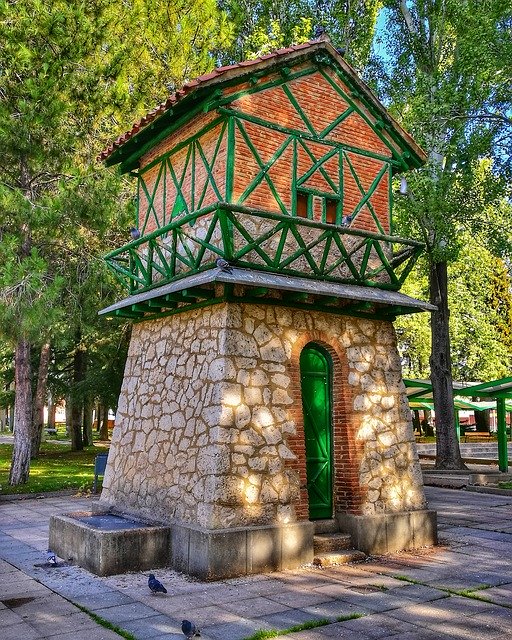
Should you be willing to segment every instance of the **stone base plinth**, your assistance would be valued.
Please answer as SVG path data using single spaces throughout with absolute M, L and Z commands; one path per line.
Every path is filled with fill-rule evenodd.
M 415 511 L 363 516 L 344 513 L 336 513 L 340 531 L 351 534 L 353 547 L 368 554 L 382 554 L 423 547 L 437 544 L 437 513 L 432 510 L 419 510 Z
M 167 566 L 207 581 L 294 568 L 312 561 L 314 526 L 313 522 L 302 522 L 279 526 L 260 526 L 214 530 L 208 530 L 175 522 L 170 526 L 153 526 L 111 513 L 76 512 L 50 517 L 49 547 L 60 557 L 68 559 L 97 575 L 103 576 Z
M 110 514 L 95 514 L 91 512 L 77 512 L 50 517 L 49 548 L 61 558 L 68 559 L 97 575 L 102 576 L 166 566 L 169 564 L 170 541 L 170 527 L 154 526 Z
M 279 526 L 257 526 L 216 530 L 209 530 L 181 524 L 173 524 L 171 532 L 171 565 L 174 569 L 198 577 L 203 580 L 216 580 L 244 575 L 296 568 L 301 565 L 313 561 L 313 546 L 314 524 L 308 521 Z

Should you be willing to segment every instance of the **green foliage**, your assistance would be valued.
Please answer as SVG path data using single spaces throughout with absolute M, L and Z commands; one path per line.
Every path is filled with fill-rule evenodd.
M 374 70 L 381 94 L 390 104 L 391 110 L 427 151 L 429 158 L 428 166 L 408 178 L 413 198 L 402 200 L 398 205 L 406 212 L 411 231 L 426 241 L 432 261 L 452 260 L 460 249 L 458 228 L 462 225 L 482 227 L 486 221 L 483 213 L 489 206 L 498 207 L 503 197 L 509 195 L 507 178 L 511 169 L 510 142 L 512 138 L 512 120 L 507 113 L 512 103 L 511 68 L 512 38 L 510 27 L 512 12 L 510 3 L 499 0 L 479 0 L 399 3 L 386 0 L 386 27 L 381 44 L 389 57 L 381 58 Z M 495 226 L 493 235 L 502 236 L 502 227 Z
M 493 287 L 496 283 L 495 278 L 496 269 L 498 264 L 495 258 L 476 240 L 472 237 L 465 235 L 465 250 L 460 252 L 458 260 L 449 266 L 449 275 L 450 327 L 455 379 L 468 381 L 475 380 L 490 380 L 507 376 L 510 369 L 512 352 L 503 341 L 504 323 L 497 309 L 490 305 L 489 297 L 494 296 Z M 507 293 L 508 303 L 510 305 L 510 292 Z M 510 288 L 510 277 L 506 278 Z
M 6 444 L 0 444 L 0 494 L 36 493 L 72 489 L 91 490 L 94 478 L 94 460 L 96 455 L 104 450 L 97 447 L 89 447 L 85 450 L 80 452 L 70 452 L 68 445 L 47 442 L 42 444 L 39 459 L 31 461 L 30 478 L 26 484 L 15 486 L 8 486 L 9 467 L 12 453 L 12 445 Z
M 463 381 L 490 380 L 506 376 L 510 370 L 512 351 L 511 333 L 512 329 L 512 298 L 511 293 L 512 281 L 503 261 L 486 249 L 480 237 L 461 231 L 458 241 L 464 249 L 448 267 L 449 278 L 450 334 L 452 351 L 454 379 Z M 400 317 L 396 322 L 396 328 L 404 375 L 413 378 L 428 378 L 430 374 L 429 359 L 431 350 L 430 315 L 423 313 Z M 425 259 L 422 259 L 401 290 L 406 294 L 422 299 L 427 297 L 428 282 L 425 273 Z
M 108 11 L 109 25 L 108 43 L 103 48 L 105 71 L 102 81 L 104 92 L 110 98 L 102 103 L 101 123 L 98 119 L 98 134 L 106 143 L 111 135 L 111 125 L 115 124 L 119 132 L 125 130 L 137 115 L 141 115 L 160 102 L 186 82 L 212 69 L 215 63 L 215 52 L 230 45 L 232 25 L 214 0 L 180 0 L 171 3 L 158 0 L 115 0 L 110 2 Z
M 70 3 L 60 0 L 45 4 L 39 0 L 27 0 L 22 3 L 9 1 L 0 1 L 0 39 L 2 43 L 0 54 L 1 85 L 0 116 L 0 145 L 2 149 L 2 172 L 12 177 L 8 184 L 13 185 L 19 175 L 20 167 L 19 158 L 25 158 L 25 169 L 31 178 L 30 185 L 17 185 L 30 190 L 31 195 L 44 189 L 54 174 L 60 172 L 63 161 L 76 144 L 77 137 L 84 132 L 82 119 L 77 118 L 73 108 L 85 94 L 80 89 L 93 86 L 97 70 L 95 62 L 99 53 L 104 7 L 109 4 L 102 0 L 81 1 Z
M 252 33 L 247 36 L 246 43 L 246 47 L 248 51 L 247 58 L 254 58 L 268 54 L 286 45 L 286 35 L 283 31 L 280 24 L 277 20 L 271 20 L 268 25 L 257 25 Z M 311 18 L 301 17 L 299 23 L 293 26 L 290 35 L 291 43 L 298 44 L 308 41 L 310 37 L 312 27 L 311 26 Z
M 313 38 L 316 27 L 323 27 L 336 47 L 342 47 L 348 60 L 362 69 L 369 58 L 378 12 L 382 5 L 382 0 L 336 0 L 332 2 L 312 0 L 298 0 L 290 2 L 262 0 L 223 0 L 218 5 L 226 11 L 234 27 L 235 38 L 232 46 L 221 56 L 224 62 L 237 61 L 266 54 L 275 49 L 300 43 Z

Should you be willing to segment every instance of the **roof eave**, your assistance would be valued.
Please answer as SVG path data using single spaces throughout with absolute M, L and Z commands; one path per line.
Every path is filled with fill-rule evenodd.
M 162 113 L 158 115 L 148 124 L 144 126 L 136 133 L 120 144 L 104 158 L 105 164 L 111 166 L 131 160 L 130 166 L 123 167 L 123 173 L 136 167 L 139 159 L 148 150 L 146 144 L 155 138 L 155 145 L 159 140 L 157 136 L 168 128 L 193 105 L 197 105 L 210 100 L 209 110 L 216 108 L 215 100 L 211 100 L 212 89 L 238 82 L 243 82 L 244 78 L 258 72 L 265 71 L 269 72 L 274 68 L 290 62 L 295 63 L 310 57 L 319 51 L 325 51 L 341 69 L 352 84 L 360 90 L 363 98 L 376 112 L 388 128 L 392 129 L 409 153 L 411 167 L 420 166 L 426 162 L 427 155 L 408 133 L 393 119 L 372 91 L 332 45 L 323 39 L 297 47 L 293 51 L 287 50 L 282 55 L 278 52 L 264 56 L 257 60 L 238 64 L 219 74 L 212 73 L 207 75 L 205 79 L 188 89 L 186 95 L 173 101 L 171 96 L 162 107 Z M 140 155 L 137 152 L 137 147 L 141 149 Z

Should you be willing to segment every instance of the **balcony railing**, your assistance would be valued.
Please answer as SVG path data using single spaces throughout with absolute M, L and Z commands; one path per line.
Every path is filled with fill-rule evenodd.
M 216 266 L 216 260 L 220 257 L 238 267 L 260 270 L 321 280 L 398 290 L 406 279 L 424 245 L 416 241 L 313 221 L 298 217 L 277 214 L 224 203 L 218 203 L 181 217 L 143 237 L 109 253 L 105 258 L 109 267 L 132 294 L 145 291 Z

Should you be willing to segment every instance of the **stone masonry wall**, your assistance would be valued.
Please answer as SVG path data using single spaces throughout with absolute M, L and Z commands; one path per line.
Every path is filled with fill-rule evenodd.
M 335 510 L 369 515 L 425 508 L 420 470 L 401 375 L 392 323 L 260 305 L 223 304 L 134 325 L 101 501 L 102 506 L 165 522 L 177 520 L 210 529 L 291 522 L 308 518 L 299 364 L 300 350 L 313 340 L 330 351 L 334 365 L 333 416 Z

